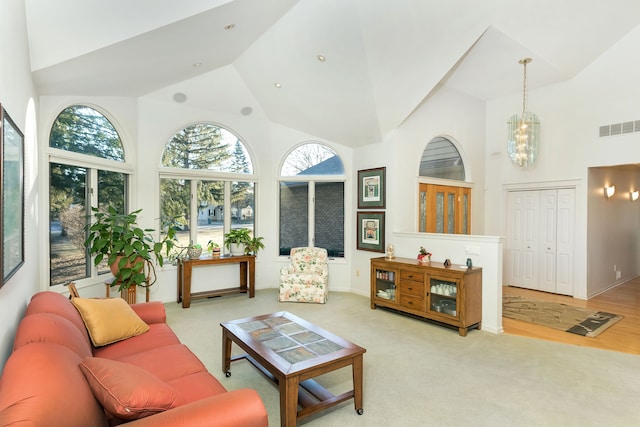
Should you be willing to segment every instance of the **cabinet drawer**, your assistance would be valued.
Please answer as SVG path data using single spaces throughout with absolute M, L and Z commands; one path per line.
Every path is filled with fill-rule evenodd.
M 425 294 L 425 288 L 424 283 L 417 282 L 413 281 L 401 280 L 399 283 L 399 292 L 404 295 L 410 295 L 422 298 L 424 298 Z
M 425 274 L 423 273 L 416 272 L 412 271 L 402 270 L 400 272 L 400 279 L 422 282 L 424 282 L 425 278 Z
M 414 310 L 425 311 L 425 299 L 411 295 L 401 294 L 399 302 L 401 306 Z

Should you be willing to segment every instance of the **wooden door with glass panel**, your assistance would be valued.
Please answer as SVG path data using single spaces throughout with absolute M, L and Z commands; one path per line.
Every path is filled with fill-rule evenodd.
M 421 183 L 419 186 L 419 217 L 418 231 L 423 232 L 454 234 L 470 234 L 471 188 Z

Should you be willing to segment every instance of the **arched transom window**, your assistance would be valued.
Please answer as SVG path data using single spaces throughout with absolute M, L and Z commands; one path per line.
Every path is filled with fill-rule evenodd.
M 253 175 L 253 164 L 246 146 L 236 134 L 218 125 L 209 123 L 196 123 L 181 129 L 169 139 L 162 154 L 160 180 L 161 221 L 177 220 L 180 225 L 178 234 L 179 246 L 185 246 L 191 243 L 198 243 L 205 247 L 211 240 L 223 248 L 223 238 L 225 233 L 232 228 L 248 228 L 253 235 L 254 229 L 256 184 Z

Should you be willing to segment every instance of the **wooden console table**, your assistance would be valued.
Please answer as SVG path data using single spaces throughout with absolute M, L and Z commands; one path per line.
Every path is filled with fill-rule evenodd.
M 205 298 L 240 293 L 249 293 L 249 298 L 253 298 L 255 294 L 255 256 L 250 255 L 238 256 L 203 257 L 198 259 L 185 259 L 178 263 L 178 272 L 177 289 L 178 293 L 177 302 L 182 301 L 182 308 L 190 308 L 191 299 Z M 236 287 L 216 290 L 192 293 L 191 288 L 192 268 L 200 266 L 223 265 L 226 264 L 239 264 L 240 278 L 240 286 Z

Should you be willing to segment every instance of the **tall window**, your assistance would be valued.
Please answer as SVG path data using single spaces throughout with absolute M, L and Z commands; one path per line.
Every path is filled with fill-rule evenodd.
M 449 139 L 442 137 L 436 137 L 426 146 L 421 159 L 419 176 L 428 178 L 421 181 L 419 185 L 418 202 L 419 210 L 418 231 L 425 232 L 456 234 L 470 234 L 471 188 L 465 182 L 465 167 L 459 152 L 455 146 Z
M 192 242 L 201 244 L 204 248 L 211 239 L 223 247 L 223 236 L 230 228 L 248 228 L 253 234 L 255 213 L 255 194 L 256 186 L 252 179 L 253 167 L 246 147 L 236 135 L 226 129 L 210 123 L 197 123 L 181 130 L 170 139 L 165 148 L 162 159 L 160 182 L 161 221 L 177 220 L 179 224 L 178 246 L 186 246 Z
M 84 247 L 87 219 L 91 212 L 91 206 L 102 208 L 113 206 L 120 212 L 125 213 L 128 177 L 129 172 L 124 164 L 124 149 L 120 138 L 114 127 L 105 116 L 93 108 L 81 105 L 75 105 L 67 108 L 58 115 L 52 126 L 49 142 L 49 177 L 50 285 L 55 286 L 96 276 L 109 270 L 104 266 L 94 267 Z
M 288 255 L 293 247 L 313 246 L 326 248 L 330 257 L 344 257 L 344 168 L 341 159 L 330 147 L 316 143 L 308 143 L 294 149 L 286 158 L 281 170 L 279 199 L 279 255 Z

